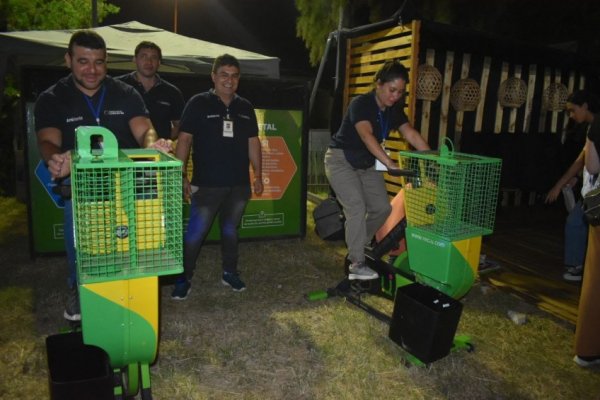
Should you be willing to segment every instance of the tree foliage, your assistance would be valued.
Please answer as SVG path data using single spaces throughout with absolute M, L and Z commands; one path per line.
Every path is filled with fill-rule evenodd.
M 296 0 L 296 7 L 300 14 L 297 20 L 296 27 L 297 36 L 303 39 L 308 50 L 311 64 L 316 65 L 320 60 L 324 51 L 329 34 L 339 28 L 345 28 L 359 25 L 363 23 L 375 22 L 381 19 L 381 0 Z
M 92 26 L 92 0 L 2 0 L 2 10 L 5 28 L 9 31 L 20 30 L 35 30 L 68 29 L 88 28 Z M 97 0 L 97 15 L 99 23 L 109 15 L 118 13 L 119 7 L 104 0 Z
M 311 64 L 316 65 L 320 59 L 324 51 L 328 35 L 337 27 L 339 19 L 340 8 L 344 7 L 348 0 L 329 0 L 325 1 L 305 0 L 296 0 L 296 6 L 300 14 L 297 20 L 296 27 L 297 36 L 303 39 L 308 50 Z

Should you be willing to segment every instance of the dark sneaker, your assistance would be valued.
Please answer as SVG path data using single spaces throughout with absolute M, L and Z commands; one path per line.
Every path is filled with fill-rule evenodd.
M 600 366 L 600 356 L 594 357 L 584 357 L 578 356 L 576 355 L 573 360 L 575 363 L 581 367 L 587 368 L 595 366 Z
M 583 270 L 583 266 L 582 265 L 578 266 L 568 267 L 566 273 L 563 274 L 563 279 L 568 280 L 566 281 L 578 282 L 582 280 Z
M 349 271 L 348 280 L 370 280 L 375 279 L 379 277 L 378 273 L 374 271 L 370 268 L 363 262 L 357 262 L 359 263 L 354 263 L 349 266 Z
M 185 300 L 188 296 L 191 291 L 191 284 L 192 283 L 187 280 L 183 280 L 185 281 L 177 282 L 175 283 L 174 288 L 172 292 L 171 297 L 173 300 Z
M 64 318 L 70 321 L 81 321 L 80 303 L 79 298 L 78 290 L 77 286 L 69 290 L 66 303 L 65 308 L 63 315 Z
M 240 292 L 245 290 L 246 286 L 244 282 L 239 278 L 239 274 L 237 273 L 223 272 L 222 279 L 222 283 L 229 286 L 234 290 L 232 291 Z

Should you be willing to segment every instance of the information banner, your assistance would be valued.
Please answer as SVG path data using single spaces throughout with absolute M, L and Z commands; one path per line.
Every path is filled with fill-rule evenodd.
M 33 253 L 55 253 L 64 252 L 63 210 L 64 203 L 61 197 L 52 191 L 56 183 L 52 180 L 45 164 L 41 160 L 37 145 L 37 140 L 34 127 L 33 114 L 34 103 L 27 103 L 25 109 L 27 121 L 27 156 L 29 195 L 28 213 L 29 217 L 30 246 Z
M 262 167 L 264 191 L 261 196 L 253 195 L 247 206 L 239 228 L 240 238 L 279 237 L 304 236 L 305 232 L 306 213 L 305 208 L 306 195 L 303 184 L 302 173 L 302 157 L 306 145 L 303 135 L 303 112 L 299 110 L 278 110 L 256 109 L 262 152 Z M 209 240 L 219 240 L 218 219 L 215 219 L 208 237 Z M 253 181 L 253 171 L 249 166 L 251 181 Z

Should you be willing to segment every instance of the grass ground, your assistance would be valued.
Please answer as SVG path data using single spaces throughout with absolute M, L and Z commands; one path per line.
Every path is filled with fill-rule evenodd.
M 406 366 L 402 349 L 388 339 L 388 326 L 338 298 L 314 302 L 305 301 L 305 293 L 335 285 L 342 278 L 343 242 L 321 242 L 308 226 L 307 238 L 241 243 L 240 270 L 249 290 L 235 294 L 220 283 L 220 253 L 217 245 L 206 245 L 200 256 L 191 294 L 185 302 L 173 302 L 169 297 L 171 287 L 166 279 L 161 284 L 161 334 L 157 362 L 151 367 L 153 395 L 157 399 L 514 399 L 600 399 L 600 371 L 579 369 L 572 361 L 573 327 L 501 291 L 476 284 L 462 301 L 464 308 L 457 333 L 471 335 L 475 352 L 457 351 L 427 367 Z M 60 332 L 65 326 L 62 316 L 65 264 L 63 257 L 42 257 L 32 260 L 28 255 L 25 207 L 11 199 L 0 199 L 0 207 L 10 216 L 0 222 L 0 240 L 3 250 L 0 255 L 0 399 L 45 399 L 49 393 L 44 341 L 46 336 Z M 528 323 L 517 326 L 505 315 L 509 309 L 527 313 Z M 370 297 L 368 302 L 390 314 L 393 304 L 384 298 Z

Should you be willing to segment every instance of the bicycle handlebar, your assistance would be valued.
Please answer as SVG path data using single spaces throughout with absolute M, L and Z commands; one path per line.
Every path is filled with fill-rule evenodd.
M 418 175 L 417 171 L 405 169 L 397 168 L 388 168 L 387 172 L 389 175 L 397 177 L 398 176 L 404 176 L 409 177 L 416 176 Z

